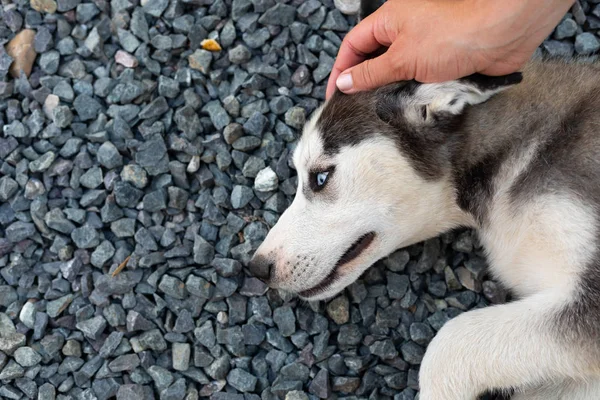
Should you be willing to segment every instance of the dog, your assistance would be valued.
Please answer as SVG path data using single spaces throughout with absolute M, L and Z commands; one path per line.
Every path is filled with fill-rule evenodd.
M 348 95 L 337 92 L 308 120 L 292 157 L 299 178 L 295 199 L 268 234 L 249 263 L 249 271 L 275 288 L 295 293 L 306 301 L 332 298 L 362 275 L 370 266 L 396 250 L 463 226 L 477 231 L 494 277 L 513 292 L 517 300 L 463 313 L 446 323 L 427 347 L 419 372 L 420 400 L 473 400 L 489 389 L 514 390 L 513 400 L 600 399 L 600 63 L 536 58 L 520 72 L 495 78 L 476 74 L 450 82 L 423 84 L 413 81 L 399 82 L 371 91 Z

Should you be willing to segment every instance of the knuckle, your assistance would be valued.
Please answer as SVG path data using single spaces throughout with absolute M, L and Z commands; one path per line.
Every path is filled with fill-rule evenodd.
M 370 88 L 376 85 L 376 75 L 373 60 L 366 60 L 363 64 L 358 70 L 358 75 L 356 82 L 357 86 L 360 85 L 360 88 Z

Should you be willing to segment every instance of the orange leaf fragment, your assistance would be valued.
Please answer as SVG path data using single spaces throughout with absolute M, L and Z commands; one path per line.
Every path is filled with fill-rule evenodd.
M 202 49 L 215 52 L 217 51 L 221 51 L 222 49 L 218 42 L 216 40 L 212 39 L 206 39 L 201 42 L 201 45 Z

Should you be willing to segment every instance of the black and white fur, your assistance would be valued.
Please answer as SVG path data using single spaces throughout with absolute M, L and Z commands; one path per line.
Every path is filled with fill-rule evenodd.
M 435 84 L 404 82 L 353 95 L 336 94 L 308 121 L 293 157 L 299 180 L 296 198 L 270 232 L 250 263 L 250 270 L 277 288 L 298 293 L 304 298 L 314 300 L 330 298 L 357 279 L 370 265 L 397 249 L 435 236 L 451 228 L 466 227 L 477 229 L 488 256 L 491 273 L 518 297 L 513 302 L 467 312 L 446 323 L 429 345 L 420 368 L 420 400 L 473 400 L 488 389 L 516 389 L 514 400 L 600 399 L 600 63 L 539 60 L 530 62 L 522 73 L 496 78 L 474 75 L 457 81 Z

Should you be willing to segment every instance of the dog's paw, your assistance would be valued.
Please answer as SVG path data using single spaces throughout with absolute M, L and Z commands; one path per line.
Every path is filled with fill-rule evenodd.
M 420 400 L 477 400 L 479 394 L 487 388 L 482 387 L 477 377 L 477 372 L 473 370 L 477 363 L 474 359 L 473 349 L 465 339 L 464 326 L 462 321 L 464 314 L 446 323 L 429 345 L 422 361 L 419 374 Z

